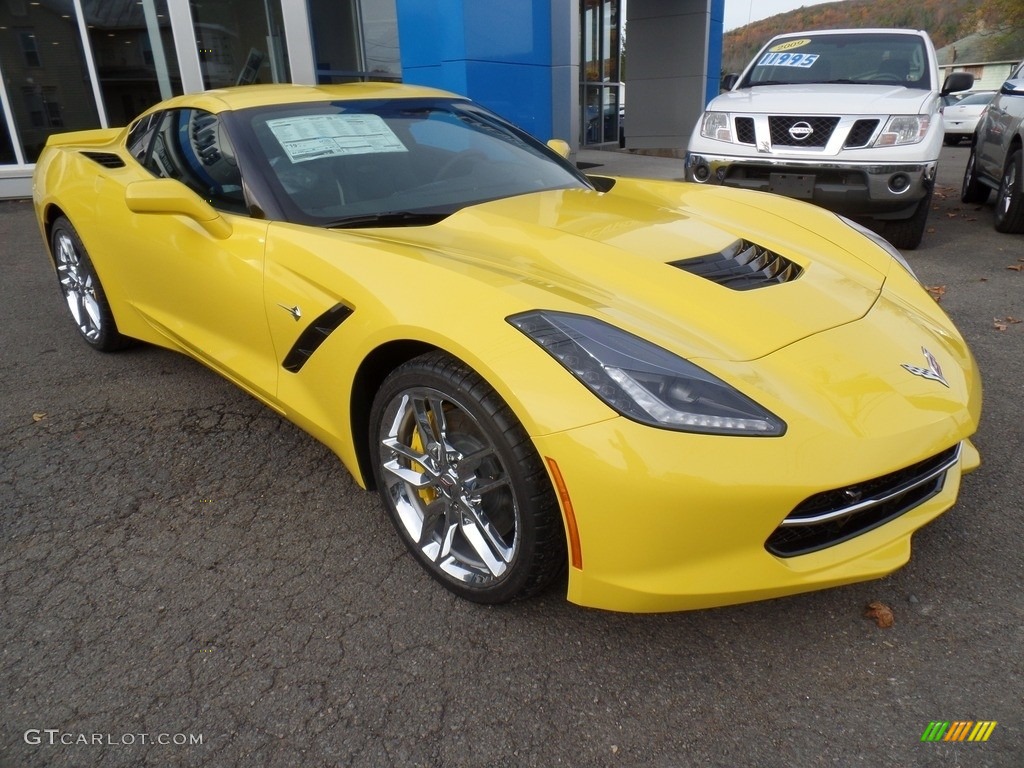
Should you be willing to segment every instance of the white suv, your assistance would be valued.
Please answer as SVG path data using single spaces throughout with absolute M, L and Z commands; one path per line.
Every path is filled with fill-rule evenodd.
M 849 217 L 864 220 L 898 247 L 910 249 L 918 246 L 924 233 L 944 134 L 940 96 L 972 87 L 973 75 L 953 72 L 941 87 L 934 46 L 924 31 L 893 29 L 847 29 L 786 34 L 771 39 L 740 75 L 730 75 L 722 82 L 727 91 L 712 101 L 693 130 L 686 158 L 686 179 L 700 183 L 713 183 L 776 193 L 813 202 Z

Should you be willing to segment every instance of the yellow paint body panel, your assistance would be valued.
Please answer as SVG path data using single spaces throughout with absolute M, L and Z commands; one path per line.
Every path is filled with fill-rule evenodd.
M 825 211 L 784 198 L 717 187 L 622 179 L 607 193 L 583 190 L 541 192 L 472 206 L 433 226 L 389 229 L 329 230 L 223 214 L 229 235 L 219 239 L 187 216 L 129 212 L 123 199 L 129 183 L 153 178 L 124 151 L 125 131 L 105 131 L 52 141 L 37 165 L 34 194 L 42 232 L 58 210 L 69 216 L 90 252 L 122 333 L 193 355 L 326 443 L 365 486 L 358 455 L 367 435 L 353 434 L 352 418 L 362 407 L 354 387 L 363 361 L 388 344 L 413 344 L 444 350 L 474 368 L 508 403 L 543 457 L 557 461 L 576 513 L 584 567 L 570 570 L 568 598 L 583 605 L 626 611 L 680 610 L 766 598 L 881 576 L 907 562 L 912 533 L 954 503 L 962 473 L 979 465 L 970 440 L 980 417 L 981 387 L 976 365 L 962 338 L 936 303 L 884 250 Z M 594 316 L 695 362 L 782 418 L 788 427 L 782 438 L 724 437 L 656 429 L 621 418 L 505 318 L 535 308 Z M 876 478 L 937 454 L 963 441 L 961 457 L 939 494 L 899 518 L 843 543 L 806 555 L 781 559 L 766 552 L 764 541 L 798 503 L 816 493 Z M 742 237 L 787 256 L 804 271 L 792 282 L 751 291 L 734 291 L 674 267 L 671 263 L 716 252 Z M 442 95 L 437 91 L 367 83 L 355 89 L 255 86 L 170 101 L 215 112 L 281 101 Z M 308 323 L 340 303 L 354 310 L 296 373 L 281 366 Z M 909 374 L 901 365 L 923 365 L 922 346 L 938 357 L 949 386 Z M 125 158 L 126 168 L 102 170 L 74 148 L 104 149 Z

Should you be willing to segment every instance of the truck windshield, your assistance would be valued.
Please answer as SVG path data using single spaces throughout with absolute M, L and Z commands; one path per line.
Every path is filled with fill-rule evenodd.
M 929 90 L 933 88 L 924 39 L 912 34 L 865 32 L 861 33 L 815 34 L 774 39 L 758 54 L 754 64 L 738 87 L 819 83 L 894 85 Z

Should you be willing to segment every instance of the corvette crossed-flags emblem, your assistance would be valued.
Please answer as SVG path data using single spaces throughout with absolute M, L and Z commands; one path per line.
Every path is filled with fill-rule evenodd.
M 900 365 L 912 374 L 931 380 L 939 382 L 948 388 L 949 386 L 943 375 L 941 366 L 931 352 L 922 346 L 921 350 L 928 365 L 927 369 L 905 363 Z

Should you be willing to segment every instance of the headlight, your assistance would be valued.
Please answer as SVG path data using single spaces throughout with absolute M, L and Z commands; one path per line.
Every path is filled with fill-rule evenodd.
M 930 115 L 897 115 L 889 118 L 883 130 L 875 141 L 873 146 L 894 146 L 918 143 L 926 136 L 930 123 Z
M 860 233 L 872 240 L 884 250 L 908 272 L 916 281 L 920 283 L 920 279 L 913 270 L 899 250 L 898 250 L 882 236 L 866 227 L 852 220 L 837 214 L 840 219 L 846 224 Z
M 597 319 L 579 315 L 547 311 L 534 311 L 510 317 L 508 321 L 550 354 L 605 403 L 624 416 L 647 425 L 688 432 L 725 435 L 780 436 L 786 431 L 785 423 L 731 386 L 699 367 L 666 350 Z
M 702 118 L 701 127 L 701 136 L 707 138 L 728 142 L 733 141 L 729 114 L 721 112 L 706 112 Z

